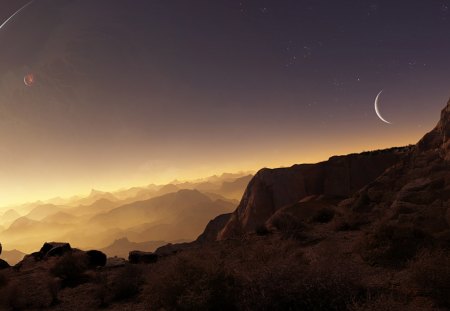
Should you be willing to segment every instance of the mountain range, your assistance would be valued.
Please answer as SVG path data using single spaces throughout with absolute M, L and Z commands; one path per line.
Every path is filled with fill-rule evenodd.
M 243 172 L 242 174 L 224 174 L 190 182 L 175 182 L 165 185 L 151 185 L 109 192 L 94 190 L 86 197 L 77 196 L 68 199 L 56 198 L 43 202 L 30 203 L 7 209 L 0 218 L 0 239 L 6 249 L 17 249 L 26 253 L 31 252 L 43 242 L 57 240 L 68 241 L 80 248 L 92 248 L 105 249 L 110 256 L 124 255 L 133 247 L 124 245 L 123 241 L 131 241 L 130 245 L 146 247 L 149 251 L 168 242 L 185 241 L 193 240 L 200 234 L 207 222 L 218 214 L 229 212 L 238 204 L 236 198 L 244 192 L 245 186 L 252 176 Z M 117 241 L 122 241 L 122 245 L 117 245 Z

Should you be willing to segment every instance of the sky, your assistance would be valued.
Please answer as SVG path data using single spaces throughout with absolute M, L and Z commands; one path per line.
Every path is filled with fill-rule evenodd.
M 325 160 L 330 156 L 415 143 L 434 126 L 450 95 L 450 0 L 151 0 L 35 0 L 0 29 L 0 205 L 89 192 L 91 188 L 110 190 L 122 187 L 194 178 L 220 173 L 290 165 Z M 0 19 L 4 21 L 28 1 L 0 0 Z M 382 122 L 374 111 L 374 99 L 382 89 L 379 104 L 380 113 L 391 125 Z M 31 74 L 35 79 L 31 85 L 24 85 L 24 77 Z

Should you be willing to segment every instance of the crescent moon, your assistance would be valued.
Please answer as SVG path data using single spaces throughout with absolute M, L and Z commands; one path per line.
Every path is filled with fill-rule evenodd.
M 0 25 L 0 30 L 13 18 L 23 10 L 35 1 L 33 0 L 29 2 L 23 6 L 7 19 Z
M 392 123 L 383 118 L 379 110 L 378 104 L 380 95 L 381 95 L 383 91 L 384 90 L 380 91 L 376 97 L 375 102 L 375 111 L 380 120 L 388 124 L 392 124 Z

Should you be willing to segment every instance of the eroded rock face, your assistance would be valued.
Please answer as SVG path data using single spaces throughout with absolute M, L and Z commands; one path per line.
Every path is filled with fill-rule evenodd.
M 411 148 L 395 148 L 346 156 L 332 157 L 327 161 L 316 164 L 297 165 L 290 168 L 272 169 L 264 169 L 258 172 L 249 184 L 238 207 L 222 230 L 218 234 L 218 239 L 224 239 L 247 232 L 253 231 L 264 223 L 277 211 L 282 207 L 294 204 L 309 196 L 316 195 L 324 195 L 345 198 L 351 195 L 375 179 L 386 170 L 408 154 Z
M 233 214 L 229 213 L 227 214 L 223 214 L 218 216 L 209 222 L 206 227 L 203 233 L 197 238 L 196 242 L 201 243 L 206 243 L 208 242 L 215 241 L 219 232 L 221 231 L 230 219 L 232 215 Z

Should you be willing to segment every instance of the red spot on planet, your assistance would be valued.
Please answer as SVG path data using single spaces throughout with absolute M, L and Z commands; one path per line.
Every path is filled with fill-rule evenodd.
M 33 86 L 33 85 L 35 82 L 35 77 L 33 73 L 28 73 L 30 74 L 25 75 L 24 80 L 24 84 L 29 87 Z

